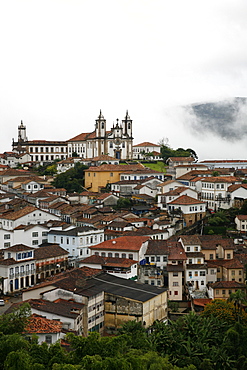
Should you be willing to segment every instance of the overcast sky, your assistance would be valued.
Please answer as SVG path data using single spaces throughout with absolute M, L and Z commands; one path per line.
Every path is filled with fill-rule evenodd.
M 17 126 L 23 119 L 29 140 L 67 140 L 80 133 L 93 131 L 100 108 L 107 121 L 107 130 L 117 118 L 123 119 L 127 108 L 133 123 L 134 144 L 146 141 L 157 142 L 167 137 L 172 148 L 191 147 L 198 153 L 200 159 L 215 158 L 231 158 L 247 159 L 246 138 L 232 142 L 222 138 L 214 132 L 205 134 L 203 128 L 196 133 L 191 128 L 190 120 L 180 107 L 192 103 L 247 96 L 247 1 L 233 0 L 168 0 L 1 0 L 0 5 L 0 140 L 0 152 L 11 149 L 12 138 L 17 138 Z

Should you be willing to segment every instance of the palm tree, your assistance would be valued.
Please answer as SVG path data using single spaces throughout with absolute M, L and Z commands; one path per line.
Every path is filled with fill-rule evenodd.
M 235 315 L 236 313 L 238 317 L 238 321 L 240 319 L 240 315 L 242 311 L 243 305 L 243 304 L 246 300 L 246 292 L 243 291 L 239 289 L 238 288 L 237 292 L 233 293 L 232 292 L 230 296 L 228 299 L 229 302 L 233 302 L 235 309 Z

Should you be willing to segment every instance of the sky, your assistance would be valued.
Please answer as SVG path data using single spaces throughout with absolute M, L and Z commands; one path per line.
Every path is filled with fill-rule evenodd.
M 123 120 L 127 109 L 133 122 L 134 145 L 146 141 L 158 143 L 165 139 L 174 150 L 179 147 L 195 149 L 200 159 L 247 159 L 246 136 L 222 137 L 220 131 L 207 129 L 202 125 L 195 125 L 195 116 L 184 107 L 194 103 L 224 101 L 247 96 L 247 4 L 246 0 L 103 0 L 1 0 L 0 6 L 0 152 L 11 151 L 12 138 L 17 138 L 17 127 L 22 119 L 26 126 L 28 140 L 67 140 L 83 132 L 92 132 L 101 108 L 109 130 L 117 118 Z M 245 128 L 247 115 L 243 106 L 244 113 L 235 124 Z

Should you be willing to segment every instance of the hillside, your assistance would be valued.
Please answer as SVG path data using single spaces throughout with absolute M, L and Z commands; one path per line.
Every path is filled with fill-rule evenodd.
M 242 139 L 247 133 L 247 98 L 243 97 L 237 97 L 232 99 L 215 102 L 209 102 L 191 105 L 186 107 L 191 116 L 191 126 L 195 131 L 202 130 L 215 134 L 226 140 L 233 141 Z

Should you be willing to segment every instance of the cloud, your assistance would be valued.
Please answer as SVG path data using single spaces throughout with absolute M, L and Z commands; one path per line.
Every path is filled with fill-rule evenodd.
M 183 119 L 192 134 L 197 136 L 198 139 L 204 140 L 206 135 L 210 135 L 211 134 L 223 141 L 232 142 L 242 141 L 246 139 L 247 133 L 247 98 L 235 98 L 233 99 L 210 103 L 194 104 L 189 106 L 183 107 L 184 111 L 184 115 Z

